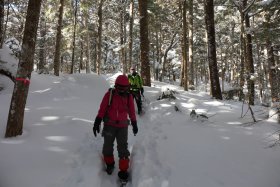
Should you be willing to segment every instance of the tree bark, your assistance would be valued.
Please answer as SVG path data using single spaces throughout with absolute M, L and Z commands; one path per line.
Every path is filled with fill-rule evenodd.
M 76 34 L 77 20 L 77 16 L 78 4 L 78 0 L 75 0 L 74 15 L 74 23 L 73 34 L 72 49 L 72 58 L 71 63 L 72 61 L 71 70 L 71 74 L 75 73 L 74 72 L 75 64 L 75 52 L 76 38 Z
M 56 42 L 55 47 L 54 64 L 54 75 L 59 76 L 60 68 L 60 64 L 61 48 L 62 31 L 63 12 L 64 4 L 64 0 L 60 0 L 59 15 L 57 27 Z
M 39 57 L 38 72 L 39 74 L 44 73 L 45 69 L 46 62 L 45 45 L 46 30 L 46 26 L 45 13 L 43 12 L 41 13 L 40 26 L 40 38 L 38 42 L 39 44 Z
M 214 98 L 222 100 L 222 96 L 221 91 L 219 80 L 217 63 L 216 50 L 215 31 L 214 15 L 214 11 L 213 0 L 204 0 L 205 12 L 205 17 L 207 33 L 208 47 L 208 55 L 209 67 L 211 86 L 211 93 Z
M 251 32 L 247 32 L 246 37 L 246 65 L 247 83 L 248 91 L 249 103 L 250 105 L 254 105 L 255 87 L 254 78 L 251 78 L 251 76 L 254 76 L 254 64 L 253 60 L 252 43 L 252 37 L 250 33 Z M 249 17 L 247 12 L 245 15 L 245 25 L 247 29 L 250 29 L 250 22 Z
M 190 75 L 189 82 L 190 85 L 194 85 L 194 75 L 195 71 L 194 70 L 193 53 L 193 0 L 189 0 L 189 17 L 188 28 L 189 32 L 188 39 L 189 39 L 188 48 L 189 49 L 188 58 L 189 62 L 188 60 L 190 70 L 189 71 Z
M 183 82 L 184 83 L 183 86 L 185 91 L 188 91 L 188 86 L 189 82 L 188 77 L 188 66 L 187 49 L 188 46 L 187 41 L 187 20 L 186 16 L 187 10 L 187 2 L 188 1 L 184 0 L 183 5 L 183 10 L 182 14 L 183 20 L 183 36 L 182 43 L 183 41 L 182 46 L 183 64 Z
M 102 32 L 103 16 L 102 12 L 103 2 L 105 0 L 100 0 L 98 10 L 98 32 L 97 53 L 96 70 L 96 71 L 99 76 L 101 72 L 100 67 L 101 69 L 101 58 L 102 50 L 101 52 L 102 48 L 101 49 L 102 45 Z
M 43 0 L 29 0 L 26 19 L 24 33 L 23 38 L 22 49 L 17 72 L 16 80 L 12 97 L 11 101 L 6 130 L 5 137 L 11 137 L 23 134 L 22 133 L 24 116 L 24 111 L 28 94 L 29 86 L 29 82 L 31 78 L 31 73 L 33 69 L 36 38 L 37 32 L 40 13 L 41 1 Z
M 3 38 L 4 36 L 4 0 L 0 0 L 0 47 L 1 49 L 3 44 L 4 38 Z
M 128 66 L 131 67 L 132 65 L 133 44 L 133 30 L 134 14 L 134 0 L 130 0 L 130 13 L 129 28 L 129 55 Z
M 140 44 L 141 56 L 140 54 L 141 60 L 141 74 L 145 86 L 151 86 L 150 73 L 149 53 L 149 47 L 148 28 L 148 14 L 147 10 L 148 0 L 139 0 L 139 4 L 140 24 Z

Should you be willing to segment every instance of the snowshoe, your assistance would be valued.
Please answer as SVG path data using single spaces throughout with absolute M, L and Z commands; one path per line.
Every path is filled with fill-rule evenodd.
M 118 174 L 118 176 L 120 180 L 121 184 L 126 184 L 128 181 L 129 173 L 126 171 L 119 171 Z

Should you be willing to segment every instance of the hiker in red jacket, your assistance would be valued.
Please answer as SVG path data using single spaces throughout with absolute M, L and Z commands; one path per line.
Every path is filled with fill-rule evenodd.
M 138 130 L 135 112 L 133 96 L 129 92 L 129 83 L 128 78 L 124 75 L 119 75 L 116 80 L 114 88 L 110 89 L 104 96 L 94 123 L 93 132 L 95 136 L 100 132 L 100 126 L 103 118 L 104 126 L 102 133 L 102 135 L 104 137 L 103 152 L 103 158 L 106 164 L 106 170 L 109 175 L 113 172 L 115 162 L 113 152 L 114 140 L 116 139 L 117 143 L 117 147 L 119 160 L 119 170 L 118 176 L 122 179 L 127 179 L 128 177 L 129 159 L 130 153 L 128 149 L 128 126 L 131 121 L 132 126 L 134 135 L 137 135 Z M 127 119 L 129 115 L 130 121 Z

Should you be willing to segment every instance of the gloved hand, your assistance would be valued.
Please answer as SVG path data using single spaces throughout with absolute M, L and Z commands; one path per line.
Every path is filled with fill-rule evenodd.
M 137 121 L 131 121 L 132 126 L 133 130 L 133 134 L 136 135 L 138 132 Z
M 144 88 L 142 86 L 140 89 L 141 94 L 142 96 L 144 92 Z
M 93 131 L 95 138 L 97 134 L 98 133 L 100 132 L 100 127 L 102 120 L 102 118 L 98 117 L 96 117 L 95 120 L 93 128 Z

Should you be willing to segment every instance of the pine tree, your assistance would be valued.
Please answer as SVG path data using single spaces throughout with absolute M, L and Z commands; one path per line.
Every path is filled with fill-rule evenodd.
M 147 10 L 148 6 L 148 0 L 139 0 L 139 4 L 140 24 L 140 37 L 141 61 L 141 75 L 143 79 L 145 87 L 146 86 L 151 86 L 150 73 L 149 51 L 149 44 L 150 46 L 148 35 L 148 14 Z
M 57 76 L 59 76 L 60 66 L 61 43 L 62 37 L 62 26 L 63 16 L 64 0 L 60 0 L 59 13 L 58 23 L 57 26 L 56 41 L 55 46 L 54 63 L 54 74 Z
M 213 0 L 204 0 L 205 16 L 206 28 L 207 32 L 208 48 L 208 55 L 209 67 L 211 86 L 211 93 L 214 98 L 218 99 L 222 99 L 222 97 L 219 80 L 216 53 L 216 49 L 215 32 L 214 13 L 214 9 Z
M 22 133 L 24 115 L 24 111 L 28 94 L 30 80 L 31 78 L 31 73 L 33 69 L 36 38 L 39 19 L 40 14 L 41 2 L 43 0 L 29 0 L 26 19 L 24 33 L 23 38 L 22 49 L 17 72 L 16 80 L 12 97 L 10 107 L 7 125 L 6 130 L 5 137 L 11 137 L 23 134 Z
M 4 38 L 2 37 L 4 37 L 3 33 L 4 35 L 4 0 L 0 0 L 0 48 L 2 48 L 2 46 Z

